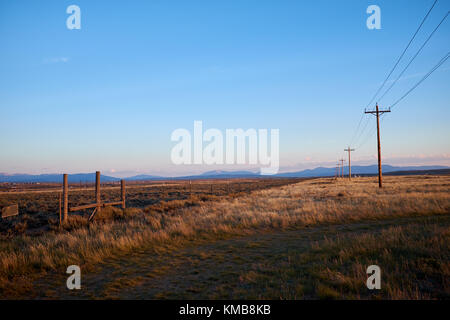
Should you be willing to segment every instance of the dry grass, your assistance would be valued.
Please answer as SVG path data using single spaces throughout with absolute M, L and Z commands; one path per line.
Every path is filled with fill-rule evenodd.
M 273 179 L 241 179 L 221 180 L 201 180 L 195 181 L 191 184 L 187 181 L 147 182 L 139 184 L 135 182 L 127 182 L 126 201 L 127 207 L 140 208 L 151 207 L 165 211 L 186 201 L 190 201 L 194 206 L 203 201 L 217 200 L 219 198 L 230 198 L 239 197 L 250 192 L 295 183 L 305 179 L 299 178 L 275 178 Z M 18 234 L 25 234 L 30 235 L 43 234 L 58 224 L 59 218 L 58 214 L 61 186 L 56 184 L 41 185 L 19 184 L 11 187 L 15 189 L 0 191 L 0 208 L 12 204 L 18 204 L 20 216 L 7 219 L 0 222 L 0 236 L 14 236 Z M 92 184 L 87 188 L 82 188 L 77 184 L 71 184 L 69 188 L 69 207 L 77 206 L 95 202 L 94 188 Z M 104 202 L 120 201 L 120 187 L 110 184 L 106 184 L 101 187 L 101 197 Z M 88 217 L 93 210 L 83 210 L 74 214 Z
M 76 221 L 77 228 L 68 227 L 71 231 L 49 233 L 36 237 L 21 235 L 0 242 L 0 297 L 11 297 L 21 293 L 18 284 L 22 278 L 25 282 L 49 271 L 56 271 L 64 272 L 65 267 L 72 264 L 89 267 L 97 264 L 114 255 L 126 253 L 143 246 L 156 247 L 163 244 L 180 243 L 186 239 L 208 238 L 212 239 L 225 235 L 237 235 L 250 234 L 270 230 L 298 229 L 324 225 L 341 225 L 405 217 L 436 216 L 448 215 L 450 211 L 450 176 L 425 177 L 385 177 L 385 188 L 379 190 L 373 178 L 359 178 L 350 183 L 345 180 L 334 182 L 330 179 L 318 179 L 268 190 L 256 191 L 238 198 L 199 203 L 191 200 L 162 204 L 169 207 L 169 211 L 150 206 L 145 211 L 112 209 L 106 221 L 84 226 L 82 221 Z M 320 291 L 323 296 L 332 296 L 332 288 L 321 287 Z M 376 243 L 376 239 L 368 238 L 360 241 Z M 23 292 L 29 290 L 29 286 L 23 285 Z
M 338 255 L 322 264 L 319 258 L 310 269 L 311 275 L 320 279 L 323 287 L 336 294 L 337 298 L 357 298 L 413 299 L 450 298 L 450 259 L 450 243 L 449 220 L 441 221 L 425 220 L 422 224 L 413 223 L 409 225 L 388 227 L 376 233 L 367 233 L 350 236 L 343 235 L 331 240 L 327 240 L 309 253 L 309 257 L 304 256 L 300 261 L 304 262 L 304 259 L 313 259 L 324 255 L 329 256 L 333 253 L 338 253 Z M 372 264 L 380 266 L 382 273 L 382 290 L 370 292 L 361 280 L 366 278 L 366 267 Z M 324 297 L 319 292 L 319 297 Z
M 369 224 L 362 226 L 367 230 L 361 230 L 361 225 L 350 231 L 331 232 L 323 231 L 322 239 L 313 240 L 300 250 L 291 250 L 254 267 L 249 273 L 252 279 L 244 279 L 246 284 L 250 286 L 244 294 L 259 298 L 307 299 L 448 299 L 450 295 L 450 232 L 450 220 L 448 216 L 437 216 L 435 217 L 423 217 L 394 220 L 392 224 L 383 225 Z M 374 264 L 381 268 L 381 290 L 368 290 L 365 284 L 367 267 Z

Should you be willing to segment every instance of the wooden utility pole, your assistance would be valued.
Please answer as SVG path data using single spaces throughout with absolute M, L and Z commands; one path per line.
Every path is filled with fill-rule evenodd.
M 374 111 L 365 111 L 366 114 L 372 114 L 376 115 L 377 127 L 377 137 L 378 157 L 378 172 L 379 188 L 382 188 L 382 173 L 381 156 L 381 152 L 380 133 L 379 116 L 384 113 L 391 112 L 390 109 L 386 110 L 379 110 L 378 104 L 376 104 L 376 110 Z
M 68 174 L 63 174 L 63 221 L 66 221 L 68 217 Z
M 348 156 L 349 166 L 348 164 L 349 170 L 349 180 L 351 180 L 351 152 L 354 151 L 355 151 L 355 149 L 351 149 L 350 146 L 346 149 L 344 149 L 344 151 L 348 151 Z
M 340 166 L 339 161 L 336 166 L 336 177 L 339 178 L 340 176 Z
M 339 159 L 339 160 L 341 163 L 341 171 L 342 169 L 341 177 L 344 177 L 344 163 L 345 159 Z

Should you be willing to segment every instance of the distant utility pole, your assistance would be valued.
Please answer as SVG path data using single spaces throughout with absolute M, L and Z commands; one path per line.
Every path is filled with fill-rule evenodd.
M 340 163 L 338 161 L 336 168 L 337 172 L 337 176 L 339 179 L 341 171 L 340 167 Z
M 351 152 L 356 150 L 354 149 L 350 149 L 350 145 L 347 149 L 344 149 L 344 151 L 348 151 L 349 170 L 349 180 L 351 180 Z
M 365 111 L 366 114 L 371 113 L 369 114 L 374 114 L 376 115 L 377 127 L 377 136 L 378 156 L 378 172 L 379 188 L 382 188 L 382 175 L 381 158 L 381 154 L 380 137 L 380 133 L 379 118 L 380 114 L 391 112 L 390 109 L 386 110 L 379 110 L 378 104 L 376 104 L 376 110 L 374 111 Z
M 342 169 L 341 177 L 344 177 L 344 163 L 345 159 L 339 159 L 339 160 L 341 163 L 341 171 Z

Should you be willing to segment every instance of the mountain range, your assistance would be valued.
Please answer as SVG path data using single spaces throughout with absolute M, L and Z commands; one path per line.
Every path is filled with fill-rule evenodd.
M 45 183 L 62 182 L 63 178 L 63 174 L 42 174 L 38 175 L 22 174 L 6 174 L 0 173 L 0 182 L 17 183 Z M 79 173 L 75 174 L 68 174 L 68 183 L 75 183 L 94 182 L 96 174 L 94 173 Z M 121 179 L 109 176 L 101 175 L 101 182 L 107 182 L 118 181 Z
M 248 171 L 224 171 L 218 170 L 205 172 L 201 174 L 196 175 L 173 177 L 166 177 L 151 175 L 138 175 L 126 178 L 124 179 L 130 181 L 158 180 L 217 179 L 240 178 L 253 178 L 262 177 L 266 178 L 275 177 L 317 177 L 334 176 L 336 172 L 336 168 L 318 167 L 316 168 L 293 172 L 280 173 L 272 176 L 264 176 L 254 172 Z M 22 174 L 8 174 L 0 173 L 0 183 L 4 182 L 11 183 L 41 183 L 62 182 L 62 174 L 42 174 L 38 175 Z M 400 171 L 411 172 L 415 172 L 444 169 L 450 169 L 450 167 L 442 166 L 399 166 L 383 165 L 382 168 L 383 173 L 392 173 Z M 78 173 L 76 174 L 69 174 L 68 179 L 70 183 L 82 183 L 95 181 L 95 173 Z M 353 175 L 368 175 L 377 174 L 378 170 L 377 165 L 359 166 L 356 165 L 351 167 Z M 105 175 L 101 175 L 101 182 L 108 182 L 119 181 L 120 178 Z M 348 166 L 344 168 L 344 174 L 348 175 Z

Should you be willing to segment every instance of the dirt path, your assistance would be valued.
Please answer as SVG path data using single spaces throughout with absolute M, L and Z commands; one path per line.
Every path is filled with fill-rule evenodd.
M 267 297 L 264 293 L 267 287 L 280 286 L 278 291 L 282 292 L 291 290 L 289 275 L 281 273 L 277 276 L 276 264 L 289 263 L 291 256 L 303 251 L 311 250 L 311 244 L 321 242 L 325 237 L 329 239 L 339 235 L 347 235 L 357 233 L 377 232 L 390 226 L 421 222 L 424 218 L 405 218 L 393 220 L 375 221 L 346 225 L 327 226 L 287 231 L 259 234 L 207 242 L 197 240 L 178 247 L 156 248 L 147 248 L 117 258 L 111 259 L 97 267 L 95 271 L 82 275 L 82 289 L 71 291 L 67 289 L 65 283 L 67 275 L 50 274 L 36 283 L 38 294 L 37 298 L 92 299 L 218 299 L 244 298 L 248 299 L 269 298 L 278 299 L 279 297 Z M 295 277 L 308 278 L 308 268 L 306 264 Z M 267 280 L 260 277 L 267 272 Z M 291 297 L 293 292 L 288 293 Z

